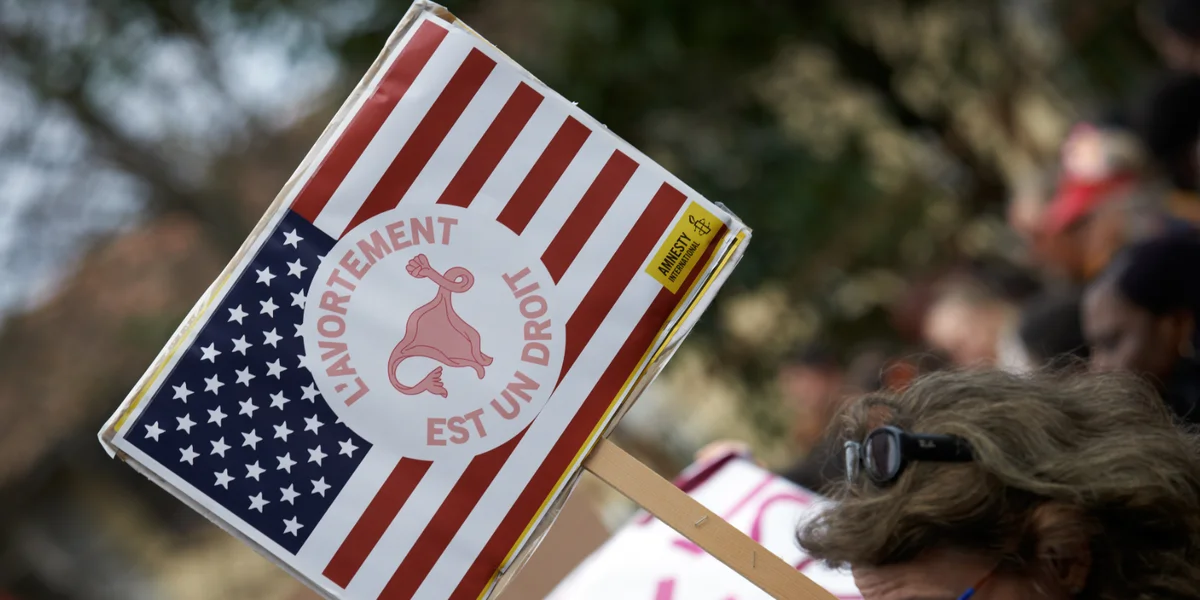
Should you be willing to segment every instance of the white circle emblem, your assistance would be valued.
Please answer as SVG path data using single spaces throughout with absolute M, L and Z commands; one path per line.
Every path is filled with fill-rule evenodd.
M 479 218 L 456 206 L 399 207 L 365 221 L 339 240 L 317 270 L 307 297 L 301 329 L 309 368 L 322 395 L 334 411 L 346 424 L 373 444 L 390 449 L 403 456 L 425 460 L 478 455 L 509 440 L 529 425 L 548 400 L 561 370 L 564 339 L 562 319 L 556 314 L 555 284 L 536 253 L 525 248 L 517 235 L 494 220 Z

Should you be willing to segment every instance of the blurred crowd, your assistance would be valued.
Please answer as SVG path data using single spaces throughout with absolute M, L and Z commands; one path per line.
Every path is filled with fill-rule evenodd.
M 792 437 L 799 460 L 783 473 L 799 485 L 818 490 L 843 474 L 841 448 L 825 433 L 843 401 L 864 393 L 901 389 L 917 375 L 943 369 L 993 368 L 1016 374 L 1052 369 L 1134 372 L 1152 382 L 1168 407 L 1184 422 L 1200 423 L 1200 365 L 1195 354 L 1199 333 L 1195 315 L 1200 304 L 1200 92 L 1200 1 L 1162 0 L 1145 4 L 1143 30 L 1163 58 L 1163 70 L 1131 101 L 1113 102 L 1105 112 L 1078 120 L 1062 143 L 1058 160 L 1011 192 L 1006 215 L 1015 245 L 1011 258 L 977 258 L 935 276 L 929 285 L 918 285 L 896 322 L 897 333 L 913 332 L 906 342 L 880 342 L 839 352 L 822 341 L 808 342 L 789 356 L 778 373 L 777 386 L 793 416 Z

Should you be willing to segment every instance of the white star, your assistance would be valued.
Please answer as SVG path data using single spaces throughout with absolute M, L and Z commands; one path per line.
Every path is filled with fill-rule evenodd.
M 195 393 L 187 389 L 186 382 L 178 386 L 172 386 L 174 391 L 174 395 L 173 399 L 179 399 L 186 403 L 188 396 Z
M 302 309 L 306 308 L 306 296 L 300 293 L 290 293 L 292 300 L 291 306 L 296 306 Z
M 294 499 L 299 496 L 299 493 L 295 492 L 293 485 L 289 485 L 288 489 L 282 488 L 280 490 L 283 496 L 281 501 L 286 502 L 294 505 Z
M 307 267 L 304 267 L 299 259 L 291 263 L 288 263 L 289 271 L 288 275 L 293 276 L 301 279 L 303 271 L 307 270 Z
M 208 410 L 208 411 L 210 417 L 208 423 L 216 423 L 220 428 L 223 420 L 228 416 L 222 412 L 220 405 L 216 409 L 212 409 Z
M 278 439 L 282 438 L 284 442 L 288 442 L 288 436 L 293 433 L 287 426 L 285 422 L 278 425 L 274 425 L 275 433 L 274 439 Z
M 321 450 L 320 445 L 314 449 L 308 449 L 308 453 L 310 454 L 309 462 L 316 462 L 318 466 L 322 466 L 322 460 L 328 456 Z
M 255 450 L 257 449 L 256 445 L 262 438 L 257 435 L 255 430 L 252 429 L 249 433 L 242 433 L 244 440 L 243 447 L 248 446 Z
M 234 345 L 233 352 L 238 352 L 244 355 L 246 354 L 246 350 L 252 345 L 247 343 L 244 335 L 240 338 L 232 341 Z
M 188 448 L 181 450 L 182 456 L 180 462 L 186 462 L 190 465 L 194 465 L 194 459 L 200 455 L 193 451 L 193 446 L 189 446 Z
M 228 489 L 228 485 L 233 479 L 228 473 L 227 468 L 221 472 L 215 474 L 217 481 L 215 485 Z
M 284 245 L 289 245 L 294 248 L 298 248 L 297 243 L 304 239 L 298 235 L 295 229 L 290 232 L 284 232 L 285 238 Z
M 178 424 L 177 431 L 182 430 L 189 434 L 190 434 L 190 430 L 195 424 L 190 418 L 189 414 L 185 413 L 183 417 L 177 417 Z
M 245 385 L 245 386 L 249 387 L 249 382 L 256 377 L 250 373 L 248 367 L 236 371 L 237 377 L 236 383 Z
M 249 497 L 251 503 L 250 510 L 256 510 L 261 513 L 264 506 L 270 502 L 265 500 L 261 492 L 255 496 Z
M 279 359 L 276 360 L 267 364 L 268 371 L 267 376 L 273 376 L 277 379 L 280 379 L 281 373 L 288 368 L 281 366 Z
M 165 431 L 160 428 L 157 421 L 146 426 L 147 431 L 146 438 L 152 438 L 156 441 L 159 441 L 159 436 Z
M 211 378 L 205 378 L 205 391 L 213 393 L 214 395 L 218 394 L 219 388 L 224 385 L 219 379 L 217 375 L 214 374 Z
M 319 434 L 319 428 L 324 425 L 318 420 L 317 415 L 314 414 L 312 417 L 303 419 L 306 422 L 305 431 L 311 431 L 315 434 Z
M 253 418 L 253 413 L 259 408 L 254 405 L 252 398 L 248 398 L 244 401 L 239 403 L 240 409 L 239 415 L 247 415 Z
M 215 454 L 220 455 L 223 459 L 225 456 L 225 451 L 231 448 L 224 441 L 223 437 L 218 440 L 211 442 L 213 447 L 211 454 Z
M 317 397 L 319 393 L 316 389 L 315 383 L 314 385 L 308 385 L 302 386 L 302 397 L 304 400 L 313 401 Z
M 260 467 L 258 460 L 252 465 L 246 465 L 248 472 L 245 478 L 252 478 L 256 480 L 260 480 L 259 476 L 266 471 Z
M 294 516 L 292 519 L 283 521 L 285 525 L 285 534 L 289 533 L 295 536 L 298 536 L 299 529 L 303 527 Z
M 290 400 L 283 396 L 282 392 L 278 392 L 270 396 L 272 400 L 271 407 L 275 407 L 283 410 L 286 403 L 290 402 Z
M 325 483 L 325 478 L 323 477 L 319 480 L 313 480 L 311 481 L 314 487 L 313 493 L 318 494 L 324 497 L 326 491 L 332 487 Z
M 288 453 L 283 456 L 277 458 L 279 465 L 277 470 L 284 470 L 289 473 L 292 466 L 296 465 L 295 461 L 290 458 L 290 453 Z
M 264 269 L 256 271 L 258 278 L 256 283 L 265 283 L 269 288 L 270 282 L 276 277 L 270 271 L 269 267 L 265 267 Z
M 260 301 L 261 309 L 260 314 L 266 314 L 273 318 L 273 314 L 279 307 L 275 305 L 272 298 L 268 297 L 267 301 Z
M 233 309 L 229 309 L 230 315 L 228 322 L 232 322 L 236 321 L 239 325 L 243 324 L 243 318 L 249 315 L 242 309 L 242 305 L 239 305 Z
M 347 456 L 352 458 L 354 452 L 359 448 L 353 444 L 352 439 L 348 439 L 347 441 L 343 442 L 338 442 L 341 448 L 339 455 L 343 454 Z
M 201 349 L 202 353 L 203 353 L 202 360 L 207 360 L 210 362 L 215 363 L 215 357 L 221 354 L 221 352 L 216 350 L 214 343 L 210 343 L 208 346 Z
M 311 371 L 312 370 L 309 366 L 307 356 L 304 354 L 300 354 L 297 357 L 298 368 L 302 368 L 307 369 Z
M 302 323 L 298 323 L 294 325 L 295 329 L 294 337 L 298 337 L 302 338 L 303 337 L 302 332 Z
M 270 345 L 277 348 L 277 342 L 281 340 L 283 336 L 279 336 L 276 329 L 272 329 L 271 331 L 263 333 L 265 339 L 264 344 Z

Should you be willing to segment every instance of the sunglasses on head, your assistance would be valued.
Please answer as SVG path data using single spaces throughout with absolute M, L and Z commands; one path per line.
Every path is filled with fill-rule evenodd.
M 878 485 L 889 484 L 896 480 L 910 461 L 952 462 L 970 462 L 973 458 L 971 449 L 967 441 L 953 435 L 911 433 L 894 426 L 883 426 L 869 432 L 862 442 L 848 441 L 844 444 L 846 480 L 852 484 L 856 481 L 860 472 L 865 473 L 870 480 Z

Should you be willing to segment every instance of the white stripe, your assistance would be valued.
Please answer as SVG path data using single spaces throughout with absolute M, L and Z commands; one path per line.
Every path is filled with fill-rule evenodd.
M 312 573 L 321 573 L 336 553 L 398 462 L 397 455 L 375 446 L 368 452 L 336 498 L 329 507 L 321 521 L 317 524 L 297 555 L 297 561 Z M 312 493 L 312 484 L 303 480 L 301 493 L 305 495 Z
M 339 237 L 429 109 L 474 45 L 467 35 L 452 28 L 403 97 L 385 121 L 313 223 L 318 228 L 335 238 Z
M 544 99 L 482 188 L 470 207 L 472 211 L 476 211 L 480 218 L 495 219 L 506 205 L 566 119 L 566 109 L 559 103 Z
M 515 90 L 521 78 L 514 69 L 498 67 L 493 70 L 416 179 L 402 200 L 403 204 L 431 204 L 436 202 L 464 162 Z
M 547 247 L 573 211 L 613 153 L 616 145 L 609 136 L 591 134 L 521 235 L 528 247 L 539 248 Z
M 616 249 L 643 214 L 654 196 L 663 184 L 661 174 L 656 169 L 638 168 L 626 186 L 617 197 L 612 207 L 602 219 L 556 287 L 558 301 L 561 305 L 573 307 L 567 318 L 572 314 L 613 256 Z
M 464 576 L 471 563 L 484 546 L 568 425 L 651 303 L 663 287 L 648 275 L 643 274 L 634 278 L 588 344 L 549 402 L 536 419 L 466 521 L 414 596 L 414 600 L 442 600 L 450 595 Z
M 604 218 L 592 238 L 598 243 L 585 245 L 589 252 L 583 261 L 576 260 L 563 276 L 576 282 L 584 288 L 577 294 L 569 294 L 557 303 L 562 308 L 561 319 L 565 322 L 578 306 L 587 290 L 589 277 L 594 279 L 610 258 L 612 245 L 625 237 L 641 215 L 662 182 L 661 177 L 643 176 L 641 168 L 635 174 L 627 193 L 623 191 L 619 196 L 615 207 L 629 213 L 624 215 L 613 211 Z M 436 496 L 426 496 L 426 491 L 419 487 L 411 496 L 414 501 L 406 502 L 391 527 L 406 532 L 411 539 L 399 532 L 390 546 L 383 541 L 373 550 L 368 564 L 364 564 L 350 586 L 374 598 L 368 591 L 377 595 L 400 564 L 417 536 L 429 522 L 433 511 L 440 505 L 453 482 L 444 487 L 435 489 Z M 629 319 L 625 331 L 607 332 L 603 323 L 592 342 L 612 335 L 617 349 L 623 343 L 633 325 L 637 320 L 636 316 Z M 541 433 L 547 444 L 542 456 L 529 466 L 535 469 L 558 437 L 542 426 Z M 452 554 L 449 549 L 442 555 L 452 561 L 456 558 L 466 569 L 473 561 L 475 555 L 465 556 Z M 586 387 L 566 416 L 568 423 L 594 382 Z M 587 361 L 603 360 L 602 365 L 612 359 L 590 359 L 586 349 L 577 362 L 577 366 Z M 542 246 L 530 246 L 539 253 L 543 252 L 552 238 L 547 236 L 542 239 Z M 523 481 L 513 481 L 510 476 L 508 484 L 522 490 L 528 477 Z M 560 390 L 548 403 L 563 402 L 565 398 Z M 421 483 L 422 487 L 441 462 L 436 462 Z M 497 509 L 501 517 L 516 497 Z M 494 527 L 486 531 L 477 533 L 486 541 Z M 502 469 L 496 481 L 507 476 Z M 621 305 L 619 300 L 613 312 L 617 313 Z M 476 507 L 488 507 L 482 500 Z M 475 204 L 471 204 L 471 212 L 475 213 Z M 646 294 L 652 299 L 656 292 Z M 570 375 L 564 381 L 564 387 L 570 379 Z M 600 368 L 594 376 L 599 378 Z M 539 416 L 535 423 L 544 418 Z
M 451 460 L 434 461 L 397 516 L 390 525 L 347 588 L 345 596 L 352 598 L 377 598 L 384 588 L 400 563 L 432 520 L 434 515 L 470 463 L 470 458 L 457 461 Z

